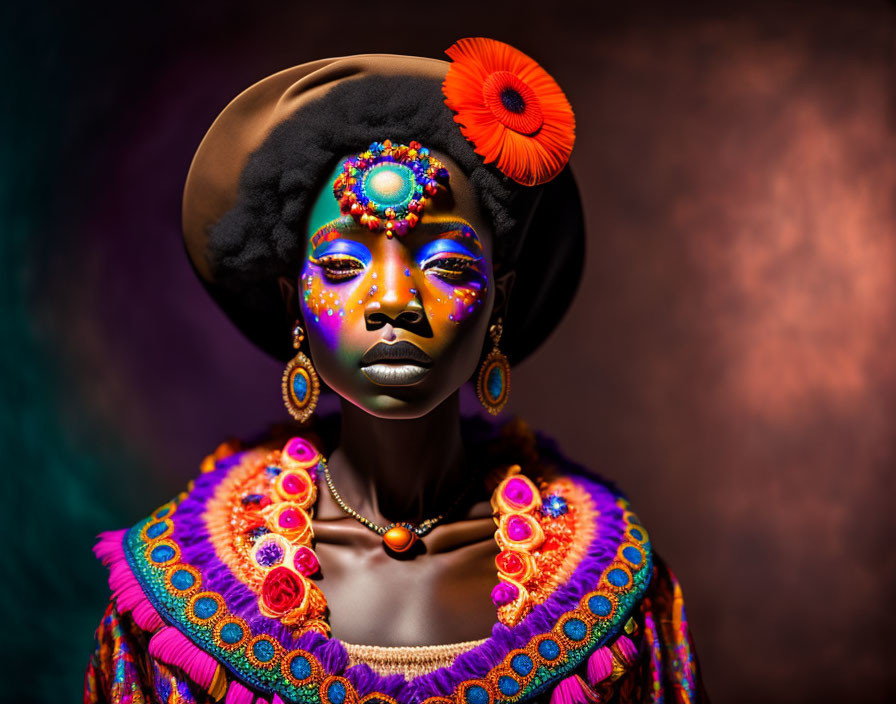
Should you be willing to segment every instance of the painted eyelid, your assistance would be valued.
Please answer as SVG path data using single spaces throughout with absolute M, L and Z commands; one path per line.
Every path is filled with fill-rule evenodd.
M 426 270 L 430 264 L 438 263 L 438 261 L 443 259 L 447 260 L 454 259 L 460 259 L 471 264 L 474 264 L 482 259 L 469 256 L 470 255 L 443 252 L 434 254 L 419 264 L 421 269 Z
M 482 257 L 476 255 L 459 242 L 449 239 L 437 239 L 423 246 L 418 254 L 418 260 L 422 263 L 428 262 L 434 257 L 438 255 L 451 254 L 461 255 L 475 261 L 479 261 Z
M 370 264 L 371 258 L 369 250 L 361 244 L 344 240 L 333 240 L 320 244 L 311 254 L 312 259 L 318 259 L 331 255 L 345 255 L 350 256 L 356 259 L 366 266 Z

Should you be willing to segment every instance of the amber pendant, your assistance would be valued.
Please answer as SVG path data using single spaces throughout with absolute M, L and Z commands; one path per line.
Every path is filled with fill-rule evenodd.
M 382 536 L 384 545 L 390 550 L 396 553 L 403 553 L 410 549 L 418 539 L 418 535 L 405 524 L 393 524 Z

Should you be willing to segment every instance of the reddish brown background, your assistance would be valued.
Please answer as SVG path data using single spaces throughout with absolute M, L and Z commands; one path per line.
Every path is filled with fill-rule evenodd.
M 459 36 L 484 35 L 510 42 L 539 60 L 564 86 L 578 114 L 578 139 L 573 162 L 584 196 L 589 233 L 587 269 L 579 296 L 555 335 L 514 373 L 510 409 L 557 439 L 570 455 L 616 481 L 629 493 L 659 549 L 682 581 L 708 690 L 716 702 L 884 702 L 896 697 L 893 522 L 896 398 L 896 122 L 894 118 L 894 9 L 885 3 L 595 7 L 592 3 L 400 3 L 370 5 L 323 3 L 158 5 L 132 14 L 116 7 L 68 7 L 35 14 L 34 74 L 43 81 L 35 91 L 58 91 L 59 154 L 44 156 L 39 204 L 53 220 L 33 236 L 24 265 L 33 332 L 67 377 L 56 408 L 68 442 L 99 487 L 91 495 L 97 508 L 66 524 L 78 575 L 78 603 L 65 608 L 94 624 L 105 600 L 101 572 L 87 553 L 93 532 L 135 520 L 185 485 L 203 454 L 230 433 L 248 435 L 279 418 L 279 369 L 237 336 L 194 280 L 177 235 L 180 191 L 193 150 L 214 116 L 236 92 L 275 70 L 323 56 L 376 51 L 437 56 Z M 88 628 L 66 657 L 68 671 L 81 671 L 89 647 Z M 53 606 L 36 591 L 42 610 Z

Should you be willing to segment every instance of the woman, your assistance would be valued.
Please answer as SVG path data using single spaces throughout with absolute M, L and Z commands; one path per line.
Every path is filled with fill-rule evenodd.
M 452 63 L 414 57 L 367 55 L 317 61 L 275 74 L 246 90 L 223 110 L 196 153 L 184 194 L 184 230 L 188 253 L 200 278 L 231 319 L 261 348 L 288 361 L 282 382 L 285 406 L 300 423 L 248 447 L 223 445 L 203 463 L 202 474 L 180 495 L 129 530 L 103 534 L 95 551 L 109 567 L 113 598 L 99 629 L 86 680 L 85 701 L 181 702 L 464 702 L 694 701 L 703 697 L 678 585 L 650 548 L 647 533 L 618 491 L 576 466 L 519 421 L 498 426 L 460 418 L 458 388 L 472 378 L 484 408 L 495 415 L 507 401 L 510 367 L 544 340 L 569 304 L 582 268 L 583 226 L 577 190 L 567 164 L 574 140 L 574 116 L 562 91 L 544 70 L 512 47 L 487 39 L 466 39 L 447 50 Z M 343 399 L 339 422 L 314 415 L 322 381 Z

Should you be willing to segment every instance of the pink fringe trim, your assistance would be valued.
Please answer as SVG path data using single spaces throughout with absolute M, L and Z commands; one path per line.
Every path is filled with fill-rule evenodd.
M 124 554 L 122 544 L 126 531 L 121 530 L 101 533 L 94 549 L 95 554 L 109 570 L 108 583 L 119 612 L 130 612 L 138 626 L 145 631 L 153 632 L 163 627 L 164 623 L 155 609 L 147 599 L 141 587 L 131 571 Z
M 629 665 L 633 663 L 637 660 L 638 650 L 630 638 L 621 634 L 614 644 L 614 649 L 622 660 L 624 665 Z
M 275 693 L 272 700 L 271 704 L 285 704 L 283 700 L 279 697 L 279 695 Z
M 149 654 L 167 664 L 181 668 L 192 679 L 199 685 L 205 689 L 209 688 L 213 680 L 217 664 L 216 660 L 193 644 L 190 640 L 174 627 L 164 627 L 152 636 L 149 643 Z
M 229 684 L 225 700 L 225 704 L 252 704 L 256 701 L 255 696 L 252 692 L 234 680 Z
M 593 652 L 588 660 L 587 669 L 587 677 L 590 684 L 594 687 L 612 674 L 613 657 L 608 647 L 602 647 Z
M 576 675 L 564 678 L 560 681 L 554 689 L 551 695 L 550 704 L 588 704 L 591 702 L 597 702 L 597 695 Z

